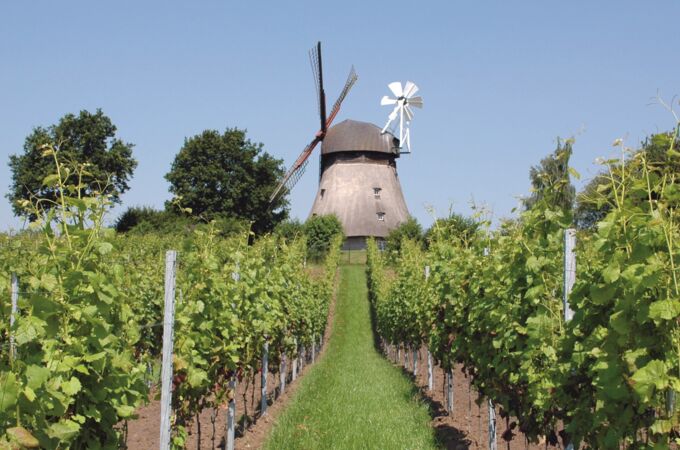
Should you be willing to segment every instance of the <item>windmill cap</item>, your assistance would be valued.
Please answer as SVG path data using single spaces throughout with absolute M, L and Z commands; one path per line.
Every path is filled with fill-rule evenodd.
M 388 132 L 383 134 L 378 126 L 365 122 L 351 120 L 347 119 L 340 123 L 329 128 L 322 143 L 321 155 L 339 152 L 356 151 L 365 151 L 386 153 L 398 155 L 398 139 Z

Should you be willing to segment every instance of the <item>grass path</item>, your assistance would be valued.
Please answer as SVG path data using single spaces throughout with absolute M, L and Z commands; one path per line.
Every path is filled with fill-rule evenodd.
M 423 449 L 437 448 L 427 407 L 416 400 L 413 384 L 401 371 L 386 360 L 374 349 L 366 285 L 365 266 L 361 265 L 341 266 L 341 282 L 336 305 L 333 330 L 325 355 L 302 380 L 295 397 L 281 415 L 263 448 L 268 449 Z

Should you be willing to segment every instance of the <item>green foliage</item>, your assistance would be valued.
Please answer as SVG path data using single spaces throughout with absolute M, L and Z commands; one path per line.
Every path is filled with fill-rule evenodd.
M 190 235 L 196 229 L 205 229 L 209 225 L 194 217 L 183 215 L 173 211 L 161 211 L 148 207 L 130 207 L 119 216 L 113 228 L 119 233 L 126 233 L 140 235 L 146 235 L 153 234 L 183 236 Z M 226 216 L 217 216 L 211 222 L 216 233 L 221 236 L 228 236 L 248 231 L 250 224 L 244 220 Z
M 575 189 L 570 180 L 570 175 L 569 160 L 573 151 L 572 148 L 573 139 L 568 139 L 563 142 L 558 138 L 557 143 L 557 147 L 554 153 L 543 159 L 538 166 L 531 167 L 530 172 L 530 177 L 532 188 L 532 193 L 530 197 L 523 200 L 526 209 L 530 209 L 540 200 L 546 195 L 550 196 L 549 202 L 555 207 L 567 211 L 572 211 L 575 199 Z M 577 175 L 572 169 L 572 174 Z
M 313 260 L 320 260 L 327 254 L 334 240 L 338 235 L 342 236 L 343 230 L 340 220 L 334 215 L 328 215 L 316 216 L 316 215 L 309 218 L 304 225 L 304 232 L 307 240 L 308 252 L 308 256 Z
M 575 217 L 576 225 L 581 229 L 595 230 L 597 223 L 603 220 L 612 209 L 616 207 L 616 199 L 614 198 L 612 180 L 616 183 L 621 183 L 622 168 L 619 161 L 608 161 L 606 170 L 595 176 L 578 195 L 575 211 Z M 632 153 L 628 156 L 634 158 L 636 153 L 644 152 L 647 166 L 651 172 L 663 167 L 665 171 L 680 172 L 680 165 L 675 159 L 673 152 L 667 151 L 672 148 L 675 152 L 680 146 L 680 141 L 673 131 L 650 135 L 641 144 L 640 148 L 634 152 L 626 151 L 629 149 L 621 149 L 625 160 L 626 153 Z M 621 146 L 621 141 L 617 140 L 614 146 Z M 640 170 L 631 165 L 630 170 Z M 642 176 L 640 173 L 635 176 Z
M 680 416 L 675 400 L 680 389 L 680 349 L 678 263 L 680 187 L 676 168 L 680 155 L 675 148 L 676 139 L 668 139 L 665 160 L 641 150 L 622 166 L 619 160 L 607 161 L 610 208 L 593 233 L 579 233 L 576 285 L 568 300 L 576 315 L 565 324 L 562 308 L 564 231 L 572 222 L 570 212 L 560 200 L 565 183 L 548 183 L 530 208 L 517 220 L 504 223 L 498 231 L 480 230 L 468 239 L 435 239 L 424 257 L 414 247 L 402 252 L 392 277 L 373 241 L 368 246 L 369 285 L 379 333 L 387 342 L 411 345 L 426 342 L 434 356 L 446 369 L 460 363 L 482 396 L 493 399 L 505 415 L 516 417 L 520 428 L 532 441 L 543 435 L 554 442 L 559 435 L 586 448 L 666 448 L 677 444 Z M 431 266 L 431 275 L 427 283 L 421 275 L 425 263 Z
M 20 313 L 10 331 L 15 337 L 17 355 L 8 354 L 6 346 L 0 361 L 0 399 L 0 421 L 2 429 L 10 435 L 9 425 L 23 426 L 38 440 L 41 448 L 116 448 L 119 440 L 116 424 L 131 415 L 145 394 L 144 367 L 132 357 L 136 334 L 131 327 L 134 318 L 120 289 L 122 267 L 108 265 L 107 257 L 113 251 L 112 234 L 103 228 L 103 213 L 111 206 L 107 197 L 80 197 L 81 191 L 60 175 L 68 172 L 69 166 L 59 160 L 60 153 L 46 146 L 43 157 L 52 162 L 56 175 L 53 185 L 57 202 L 49 209 L 41 208 L 40 200 L 23 203 L 28 212 L 34 216 L 33 229 L 41 231 L 42 236 L 29 236 L 33 240 L 13 239 L 10 252 L 27 257 L 0 268 L 4 280 L 9 279 L 9 272 L 17 273 L 21 278 Z
M 131 231 L 136 228 L 141 226 L 153 228 L 160 228 L 168 218 L 168 214 L 148 206 L 137 206 L 127 208 L 118 218 L 114 226 L 115 230 L 119 233 L 125 233 Z
M 406 222 L 399 224 L 399 226 L 391 231 L 386 238 L 386 242 L 385 249 L 390 256 L 395 257 L 400 253 L 402 245 L 402 241 L 406 239 L 418 241 L 422 243 L 423 239 L 423 231 L 421 226 L 414 217 L 410 217 Z
M 574 210 L 575 224 L 580 229 L 594 231 L 598 223 L 604 219 L 611 209 L 611 205 L 608 199 L 608 193 L 610 190 L 609 177 L 605 174 L 598 174 L 579 192 L 576 198 L 576 206 Z
M 370 263 L 369 283 L 376 292 L 373 304 L 378 326 L 378 333 L 390 343 L 403 343 L 409 346 L 420 347 L 427 339 L 427 335 L 431 328 L 432 324 L 428 319 L 428 291 L 424 273 L 425 263 L 425 255 L 421 248 L 420 242 L 406 239 L 402 241 L 402 247 L 399 255 L 395 278 L 390 283 L 385 277 L 383 267 L 382 256 L 378 250 L 375 241 L 371 239 L 367 244 L 367 259 Z
M 309 272 L 304 266 L 306 248 L 304 239 L 284 244 L 273 238 L 264 238 L 249 246 L 247 232 L 231 238 L 220 237 L 220 224 L 216 221 L 198 227 L 184 236 L 146 234 L 118 235 L 102 226 L 105 212 L 112 206 L 106 197 L 77 197 L 78 192 L 59 175 L 67 169 L 52 148 L 46 148 L 44 153 L 58 169 L 55 182 L 59 203 L 47 212 L 34 203 L 25 204 L 38 219 L 30 226 L 37 231 L 19 236 L 0 235 L 0 290 L 8 293 L 12 272 L 20 278 L 20 309 L 15 326 L 0 333 L 0 436 L 0 445 L 26 432 L 22 437 L 37 439 L 41 448 L 119 448 L 123 444 L 120 423 L 132 417 L 137 407 L 149 397 L 146 369 L 160 355 L 165 250 L 171 248 L 180 249 L 175 321 L 173 446 L 183 448 L 187 423 L 206 407 L 223 406 L 231 395 L 227 383 L 232 376 L 240 378 L 259 370 L 263 343 L 269 341 L 274 371 L 280 354 L 296 355 L 300 346 L 309 346 L 325 329 L 342 238 L 333 239 L 322 271 Z M 7 302 L 3 302 L 0 312 L 3 324 L 9 324 Z M 8 335 L 14 335 L 18 354 L 9 354 Z
M 184 210 L 189 210 L 192 215 L 208 221 L 222 215 L 252 222 L 252 230 L 257 234 L 272 231 L 277 224 L 286 219 L 288 212 L 288 202 L 285 196 L 281 196 L 273 205 L 269 205 L 269 197 L 284 173 L 282 161 L 274 158 L 263 150 L 262 144 L 252 142 L 246 138 L 246 132 L 232 127 L 221 134 L 215 130 L 206 130 L 200 134 L 187 139 L 176 157 L 166 178 L 170 183 L 170 191 Z M 171 201 L 167 206 L 171 210 L 174 206 Z
M 474 238 L 483 224 L 475 218 L 471 217 L 467 217 L 451 211 L 447 217 L 443 218 L 437 218 L 430 228 L 425 232 L 424 239 L 429 247 L 433 242 L 439 240 L 452 240 L 460 242 L 468 242 Z
M 120 195 L 129 189 L 128 183 L 137 164 L 132 155 L 133 144 L 126 143 L 116 137 L 116 128 L 108 117 L 99 109 L 93 114 L 83 110 L 78 115 L 68 114 L 61 118 L 57 124 L 46 128 L 38 127 L 25 139 L 23 154 L 10 156 L 9 166 L 12 173 L 12 182 L 7 197 L 11 201 L 15 215 L 26 215 L 34 221 L 37 215 L 26 209 L 23 202 L 32 201 L 39 209 L 38 214 L 53 208 L 59 197 L 59 189 L 53 176 L 54 166 L 50 158 L 42 157 L 46 145 L 58 152 L 60 161 L 68 163 L 64 169 L 73 174 L 78 171 L 77 178 L 71 180 L 70 185 L 75 192 L 70 193 L 75 197 L 92 197 L 100 194 L 109 195 L 110 202 L 119 203 Z M 67 178 L 68 173 L 61 173 L 62 178 Z M 38 203 L 34 202 L 39 199 L 45 200 Z
M 674 404 L 674 399 L 680 388 L 680 332 L 677 319 L 680 314 L 680 292 L 677 277 L 678 251 L 676 242 L 680 236 L 678 211 L 680 187 L 677 168 L 680 158 L 674 147 L 675 139 L 669 139 L 663 164 L 658 153 L 637 152 L 623 167 L 618 161 L 608 161 L 612 204 L 609 213 L 597 225 L 597 230 L 587 243 L 587 259 L 583 262 L 571 299 L 576 313 L 567 330 L 564 348 L 561 354 L 566 386 L 563 400 L 571 419 L 568 430 L 597 448 L 610 448 L 620 441 L 634 439 L 639 430 L 645 430 L 649 440 L 661 448 L 669 445 L 680 424 L 680 414 Z
M 304 236 L 304 226 L 299 220 L 295 219 L 291 220 L 290 219 L 282 222 L 278 224 L 274 230 L 274 234 L 288 241 L 292 241 L 300 237 Z

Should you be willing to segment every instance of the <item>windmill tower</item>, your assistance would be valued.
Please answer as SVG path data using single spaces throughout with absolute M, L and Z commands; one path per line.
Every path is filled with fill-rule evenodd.
M 321 143 L 320 179 L 318 191 L 309 216 L 334 214 L 341 220 L 346 238 L 344 249 L 359 249 L 365 247 L 367 237 L 386 238 L 390 231 L 409 219 L 409 213 L 403 195 L 397 172 L 396 161 L 402 153 L 410 152 L 410 139 L 408 127 L 413 116 L 410 106 L 422 107 L 422 99 L 414 96 L 418 88 L 412 82 L 407 82 L 403 90 L 399 81 L 388 85 L 397 99 L 382 98 L 381 104 L 395 106 L 384 129 L 369 123 L 352 120 L 346 120 L 331 127 L 333 120 L 339 111 L 342 102 L 357 79 L 353 67 L 338 99 L 327 118 L 326 113 L 320 42 L 310 53 L 318 96 L 321 128 L 290 169 L 271 196 L 272 201 L 286 189 L 291 189 L 303 174 L 309 157 L 316 146 Z M 387 127 L 398 119 L 399 126 L 398 139 Z M 402 152 L 402 143 L 406 144 L 407 152 Z

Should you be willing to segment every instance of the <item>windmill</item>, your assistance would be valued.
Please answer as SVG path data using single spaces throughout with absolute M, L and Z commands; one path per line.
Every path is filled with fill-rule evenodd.
M 320 129 L 284 176 L 271 197 L 270 202 L 287 189 L 291 189 L 303 174 L 309 158 L 315 147 L 321 142 L 319 187 L 309 216 L 333 214 L 340 218 L 346 238 L 344 249 L 357 249 L 365 247 L 367 237 L 385 239 L 390 232 L 410 217 L 403 195 L 396 168 L 396 160 L 399 156 L 404 140 L 410 150 L 408 126 L 413 116 L 410 106 L 422 107 L 422 99 L 414 96 L 418 88 L 408 81 L 403 90 L 400 83 L 391 83 L 390 88 L 397 98 L 382 101 L 396 105 L 391 119 L 383 129 L 373 124 L 349 119 L 331 126 L 347 94 L 357 79 L 353 67 L 338 99 L 326 118 L 320 42 L 310 53 L 319 104 Z M 400 132 L 398 139 L 387 127 L 399 116 Z
M 313 139 L 304 149 L 295 162 L 286 173 L 270 197 L 270 205 L 283 191 L 284 187 L 289 191 L 294 187 L 306 170 L 309 158 L 315 148 L 325 137 L 328 129 L 337 115 L 343 101 L 358 78 L 353 67 L 351 68 L 345 84 L 338 98 L 334 104 L 329 115 L 326 115 L 326 104 L 325 93 L 323 83 L 323 74 L 321 50 L 321 44 L 319 41 L 316 46 L 310 50 L 309 55 L 310 61 L 312 68 L 317 94 L 319 115 L 320 115 L 320 128 Z
M 381 106 L 396 105 L 388 117 L 388 120 L 381 132 L 384 134 L 392 122 L 399 117 L 399 134 L 400 150 L 405 143 L 407 151 L 402 153 L 411 153 L 410 142 L 410 131 L 409 127 L 414 115 L 411 106 L 419 108 L 423 108 L 423 99 L 419 96 L 415 96 L 419 88 L 411 81 L 407 81 L 402 89 L 401 82 L 393 82 L 387 85 L 396 98 L 391 98 L 387 96 L 382 97 L 381 102 Z

